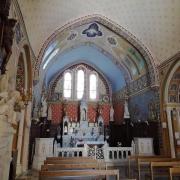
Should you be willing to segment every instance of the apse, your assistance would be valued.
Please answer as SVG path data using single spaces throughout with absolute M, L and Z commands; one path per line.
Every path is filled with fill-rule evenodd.
M 46 87 L 56 74 L 71 66 L 75 64 L 81 63 L 85 63 L 93 67 L 98 71 L 105 75 L 105 76 L 108 80 L 112 86 L 113 93 L 125 86 L 125 81 L 123 73 L 117 65 L 113 63 L 113 61 L 102 53 L 95 47 L 89 46 L 85 45 L 87 46 L 80 46 L 71 50 L 67 51 L 64 53 L 57 55 L 53 61 L 49 63 L 48 67 L 43 71 L 47 72 L 45 74 L 45 78 L 44 82 Z
M 113 93 L 117 92 L 124 87 L 130 82 L 138 79 L 151 73 L 152 67 L 150 71 L 149 67 L 151 64 L 146 56 L 146 60 L 137 49 L 130 43 L 130 39 L 126 40 L 125 38 L 120 36 L 114 31 L 108 28 L 104 25 L 98 22 L 94 21 L 89 23 L 79 24 L 75 24 L 61 32 L 57 33 L 47 45 L 43 52 L 41 52 L 40 56 L 41 58 L 37 64 L 37 68 L 41 83 L 41 85 L 47 87 L 50 82 L 57 73 L 72 65 L 77 63 L 82 62 L 86 63 L 94 67 L 104 75 L 112 85 L 112 89 Z

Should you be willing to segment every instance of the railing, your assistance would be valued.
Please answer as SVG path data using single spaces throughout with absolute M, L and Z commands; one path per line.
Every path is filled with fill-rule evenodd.
M 78 157 L 85 156 L 85 149 L 86 148 L 82 147 L 77 148 L 79 147 L 72 148 L 74 147 L 70 148 L 66 147 L 68 148 L 56 148 L 56 151 L 55 156 L 66 157 Z
M 128 156 L 134 154 L 133 148 L 131 147 L 112 147 L 104 146 L 101 148 L 96 147 L 98 146 L 90 147 L 87 145 L 83 146 L 85 147 L 65 148 L 56 148 L 56 151 L 55 156 L 68 157 L 78 157 L 82 156 L 87 157 L 92 157 L 96 159 L 104 159 L 105 162 L 111 162 L 109 163 L 115 162 L 119 162 L 128 158 Z
M 129 157 L 127 156 L 134 154 L 133 148 L 131 147 L 105 147 L 104 150 L 104 154 L 105 162 L 110 162 L 114 161 L 113 162 L 126 159 Z

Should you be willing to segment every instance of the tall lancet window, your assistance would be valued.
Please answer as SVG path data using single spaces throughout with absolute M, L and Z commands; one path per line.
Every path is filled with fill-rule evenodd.
M 82 99 L 84 92 L 84 71 L 82 70 L 78 70 L 77 75 L 77 99 Z
M 64 76 L 64 97 L 67 98 L 71 98 L 72 83 L 72 76 L 70 72 L 66 72 Z
M 95 100 L 97 97 L 97 78 L 95 74 L 91 74 L 89 78 L 89 88 L 90 86 L 89 91 L 89 95 L 90 99 Z

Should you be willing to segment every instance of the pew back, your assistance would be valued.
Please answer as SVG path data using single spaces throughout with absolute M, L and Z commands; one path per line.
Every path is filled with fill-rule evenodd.
M 154 170 L 156 169 L 157 171 L 160 167 L 161 171 L 164 170 L 161 175 L 168 175 L 168 171 L 170 167 L 174 166 L 178 166 L 179 165 L 180 167 L 180 159 L 179 161 L 175 160 L 176 161 L 168 161 L 162 162 L 164 161 L 156 162 L 151 162 L 150 168 L 151 172 L 151 179 L 153 180 L 155 175 Z M 160 174 L 158 171 L 156 175 L 159 176 L 160 176 Z
M 173 167 L 169 169 L 170 180 L 173 180 L 174 175 L 175 176 L 179 176 L 180 178 L 180 167 Z
M 87 163 L 98 163 L 98 160 L 89 158 L 88 159 L 78 158 L 73 159 L 75 158 L 72 159 L 68 158 L 66 159 L 64 159 L 60 160 L 62 159 L 47 160 L 44 161 L 44 164 L 66 164 L 71 163 L 69 164 L 74 163 L 74 164 L 77 163 L 75 164 L 82 163 L 80 164 Z
M 87 177 L 92 176 L 90 177 L 95 176 L 93 177 L 100 176 L 116 176 L 116 179 L 119 180 L 119 170 L 87 170 L 81 171 L 77 170 L 73 171 L 75 170 L 68 170 L 66 171 L 40 171 L 39 174 L 39 180 L 43 180 L 45 178 L 63 177 L 72 177 L 70 178 L 79 177 Z

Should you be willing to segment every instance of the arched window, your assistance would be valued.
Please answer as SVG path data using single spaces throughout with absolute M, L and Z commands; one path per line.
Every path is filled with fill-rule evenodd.
M 64 76 L 64 97 L 66 98 L 70 98 L 71 97 L 72 83 L 72 76 L 70 72 L 66 72 Z
M 81 99 L 83 97 L 84 91 L 84 71 L 82 70 L 78 70 L 77 75 L 77 99 Z
M 97 94 L 97 78 L 95 74 L 91 74 L 90 76 L 89 85 L 90 89 L 89 87 L 89 95 L 90 99 L 94 100 L 95 98 L 96 100 Z

